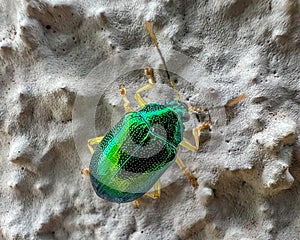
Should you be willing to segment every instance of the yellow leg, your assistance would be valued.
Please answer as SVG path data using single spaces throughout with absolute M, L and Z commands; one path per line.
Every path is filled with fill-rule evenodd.
M 197 180 L 198 179 L 194 176 L 193 175 L 186 167 L 182 161 L 177 155 L 176 157 L 176 162 L 178 166 L 179 166 L 182 171 L 188 178 L 193 187 L 196 188 L 199 186 Z
M 121 84 L 119 88 L 120 94 L 122 97 L 124 104 L 125 112 L 134 112 L 134 110 L 130 107 L 130 103 L 126 95 L 126 90 L 125 85 Z
M 185 148 L 194 152 L 198 150 L 200 146 L 199 145 L 199 131 L 204 131 L 202 130 L 209 129 L 211 125 L 211 123 L 209 122 L 204 122 L 199 126 L 193 129 L 193 135 L 195 143 L 195 146 L 190 143 L 186 138 L 183 138 L 182 142 L 179 144 Z
M 145 196 L 147 196 L 153 199 L 156 199 L 160 197 L 161 193 L 161 184 L 159 179 L 155 184 L 154 187 L 154 192 L 149 192 L 145 193 Z M 140 199 L 137 199 L 132 202 L 135 208 L 139 208 L 140 204 Z
M 100 143 L 104 137 L 105 136 L 102 136 L 94 138 L 88 140 L 88 144 L 87 145 L 92 155 L 94 153 L 94 149 L 93 149 L 92 145 L 95 145 Z
M 244 94 L 242 94 L 237 97 L 233 99 L 232 99 L 226 103 L 225 107 L 232 107 L 239 103 L 241 101 L 245 99 L 246 97 L 246 95 Z
M 99 144 L 104 137 L 105 136 L 102 136 L 94 138 L 88 140 L 88 141 L 87 145 L 92 155 L 94 152 L 94 150 L 92 146 L 93 145 Z M 81 173 L 85 175 L 89 175 L 89 169 L 85 168 L 86 169 L 82 169 L 81 172 Z
M 147 192 L 145 195 L 151 198 L 156 199 L 160 197 L 161 191 L 161 184 L 159 179 L 155 184 L 154 187 L 154 192 Z
M 148 103 L 141 97 L 140 93 L 146 90 L 148 90 L 152 88 L 155 82 L 153 74 L 153 72 L 152 68 L 148 67 L 146 67 L 145 70 L 145 74 L 147 75 L 148 79 L 148 84 L 144 86 L 136 91 L 135 98 L 141 108 L 142 108 Z
M 140 199 L 136 199 L 138 200 L 135 200 L 132 202 L 134 206 L 134 207 L 138 209 L 140 205 Z
M 81 170 L 81 174 L 83 174 L 87 176 L 91 173 L 90 172 L 89 169 L 86 168 Z

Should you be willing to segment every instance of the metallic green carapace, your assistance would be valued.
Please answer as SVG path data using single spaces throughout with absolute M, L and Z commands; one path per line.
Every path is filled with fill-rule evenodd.
M 147 105 L 139 111 L 126 113 L 123 117 L 104 137 L 97 147 L 92 157 L 90 165 L 90 173 L 92 185 L 98 196 L 109 201 L 121 203 L 126 202 L 130 202 L 142 196 L 150 189 L 176 158 L 176 148 L 182 140 L 184 131 L 183 120 L 188 115 L 187 106 L 183 103 L 179 101 L 172 101 L 163 105 L 159 103 Z

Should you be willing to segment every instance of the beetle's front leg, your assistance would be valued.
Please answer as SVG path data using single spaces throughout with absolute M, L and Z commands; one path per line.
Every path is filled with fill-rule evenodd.
M 198 150 L 200 146 L 199 145 L 199 132 L 200 132 L 206 129 L 209 129 L 211 125 L 210 121 L 202 123 L 200 126 L 194 128 L 193 131 L 193 135 L 195 143 L 195 146 L 190 143 L 186 138 L 183 138 L 183 139 L 180 144 L 182 146 L 185 148 L 194 152 Z
M 126 95 L 126 89 L 124 84 L 121 84 L 119 87 L 120 94 L 122 97 L 124 104 L 125 112 L 134 112 L 134 110 L 130 107 L 130 103 Z
M 147 102 L 141 97 L 140 93 L 146 90 L 148 90 L 152 88 L 155 82 L 153 73 L 153 69 L 149 67 L 146 67 L 145 69 L 145 73 L 148 78 L 148 84 L 137 90 L 135 94 L 135 98 L 141 108 L 143 108 L 146 104 L 147 106 Z

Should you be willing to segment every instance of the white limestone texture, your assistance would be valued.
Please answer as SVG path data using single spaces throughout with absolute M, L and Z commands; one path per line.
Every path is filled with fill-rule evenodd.
M 233 0 L 190 1 L 168 0 L 150 1 L 42 0 L 0 0 L 0 205 L 0 239 L 111 239 L 226 240 L 300 240 L 300 153 L 299 130 L 300 108 L 300 3 L 296 0 Z M 200 186 L 195 190 L 176 165 L 172 165 L 162 177 L 161 198 L 154 200 L 143 196 L 138 210 L 131 203 L 119 204 L 106 201 L 96 196 L 88 177 L 81 174 L 81 170 L 89 166 L 90 156 L 86 144 L 87 139 L 105 134 L 125 113 L 118 86 L 125 83 L 132 108 L 139 108 L 134 99 L 134 92 L 147 83 L 143 68 L 148 64 L 154 68 L 157 81 L 154 88 L 142 94 L 148 102 L 162 102 L 176 97 L 167 82 L 165 72 L 157 69 L 164 68 L 143 24 L 147 21 L 151 22 L 168 67 L 183 100 L 190 105 L 205 107 L 210 110 L 212 123 L 211 131 L 200 134 L 200 151 L 192 152 L 179 147 L 178 154 L 198 180 Z M 187 138 L 192 141 L 192 129 L 200 124 L 199 119 L 194 114 L 185 125 Z M 230 107 L 231 100 L 239 96 L 246 97 Z

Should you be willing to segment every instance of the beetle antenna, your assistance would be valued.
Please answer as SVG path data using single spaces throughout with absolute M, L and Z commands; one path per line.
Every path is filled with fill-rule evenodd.
M 239 95 L 239 96 L 232 99 L 228 101 L 225 105 L 225 107 L 232 107 L 234 106 L 246 98 L 246 94 L 243 94 Z
M 224 105 L 220 105 L 212 107 L 209 108 L 210 110 L 215 109 L 224 108 L 229 108 L 233 107 L 246 98 L 246 94 L 242 93 L 244 94 L 239 95 L 236 97 L 227 101 L 228 102 Z M 193 106 L 189 107 L 189 109 L 192 113 L 198 112 L 197 113 L 205 112 L 208 111 L 208 108 L 203 108 L 195 107 L 197 106 Z
M 152 27 L 151 23 L 147 21 L 144 25 L 150 36 L 152 40 L 152 41 L 156 48 L 159 54 L 165 69 L 167 76 L 169 84 L 172 88 L 174 91 L 176 95 L 177 100 L 180 100 L 180 96 L 178 90 L 176 88 L 173 80 L 171 80 L 169 72 L 167 68 L 165 60 L 163 56 L 159 47 L 158 46 L 158 42 L 155 34 L 152 28 Z

